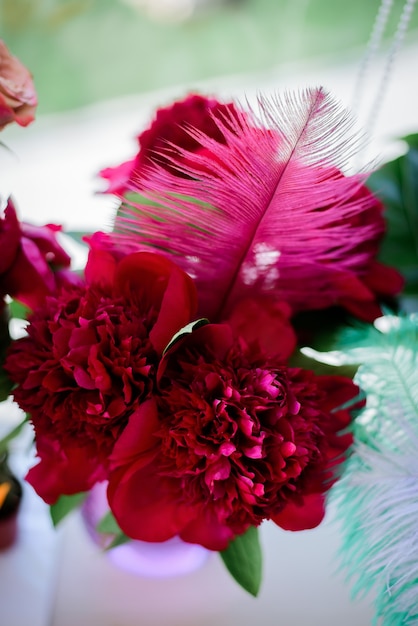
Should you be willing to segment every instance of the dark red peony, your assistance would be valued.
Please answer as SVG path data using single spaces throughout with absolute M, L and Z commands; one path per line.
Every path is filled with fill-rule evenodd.
M 123 195 L 130 187 L 133 182 L 138 184 L 141 174 L 149 167 L 156 163 L 160 164 L 174 174 L 180 176 L 187 176 L 181 169 L 181 161 L 192 166 L 192 155 L 198 154 L 215 157 L 209 148 L 204 148 L 197 137 L 192 135 L 196 130 L 218 143 L 225 144 L 225 137 L 219 126 L 219 122 L 228 126 L 228 120 L 234 119 L 236 123 L 240 117 L 238 111 L 233 103 L 221 103 L 214 99 L 195 94 L 191 94 L 184 99 L 166 107 L 158 109 L 150 127 L 138 136 L 139 151 L 135 158 L 116 167 L 104 169 L 100 172 L 101 176 L 109 181 L 107 192 Z
M 153 392 L 155 373 L 162 351 L 174 333 L 191 320 L 196 308 L 195 290 L 191 279 L 173 263 L 154 253 L 135 253 L 119 260 L 101 247 L 101 237 L 93 237 L 85 273 L 86 283 L 81 286 L 70 286 L 45 299 L 44 304 L 36 309 L 30 318 L 26 336 L 14 342 L 6 360 L 5 369 L 16 386 L 12 394 L 20 407 L 30 415 L 35 429 L 40 463 L 28 473 L 28 480 L 48 503 L 54 502 L 61 493 L 69 494 L 89 489 L 96 480 L 105 479 L 108 459 L 114 444 L 132 416 Z
M 0 215 L 0 247 L 1 251 L 0 266 L 0 296 L 9 295 L 32 308 L 44 302 L 46 295 L 53 293 L 61 283 L 77 282 L 77 278 L 69 271 L 70 257 L 61 246 L 57 239 L 57 233 L 62 230 L 59 225 L 50 224 L 43 226 L 37 226 L 19 221 L 16 212 L 13 202 L 9 199 L 3 218 Z
M 334 305 L 341 306 L 358 318 L 370 322 L 383 314 L 379 302 L 383 299 L 392 298 L 402 291 L 404 284 L 404 279 L 396 269 L 381 263 L 377 260 L 381 244 L 386 231 L 383 203 L 364 185 L 360 185 L 351 199 L 353 203 L 357 202 L 363 206 L 363 211 L 356 212 L 338 219 L 336 210 L 331 206 L 321 207 L 321 211 L 335 212 L 335 218 L 329 228 L 329 236 L 332 230 L 338 231 L 343 235 L 345 231 L 351 238 L 343 244 L 343 238 L 341 238 L 341 250 L 337 253 L 337 247 L 332 248 L 331 238 L 322 253 L 325 259 L 330 256 L 321 270 L 325 278 L 326 289 L 319 289 L 316 297 L 310 296 L 310 307 L 318 309 Z M 298 310 L 306 310 L 305 301 L 306 295 L 299 294 Z M 343 173 L 335 169 L 334 174 L 337 182 L 344 179 Z M 312 276 L 312 284 L 315 284 L 315 276 Z M 348 244 L 348 250 L 343 248 Z
M 37 105 L 37 97 L 31 74 L 27 69 L 15 56 L 11 55 L 7 47 L 4 42 L 0 39 L 0 130 L 10 123 L 15 122 L 22 126 L 26 126 L 34 120 L 35 112 Z
M 339 434 L 350 422 L 350 412 L 339 407 L 358 394 L 358 389 L 350 379 L 334 376 L 317 376 L 310 371 L 285 367 L 282 360 L 267 357 L 258 350 L 257 344 L 235 339 L 230 326 L 209 324 L 180 339 L 165 355 L 159 369 L 159 396 L 146 401 L 132 417 L 112 451 L 108 495 L 111 508 L 122 530 L 131 537 L 148 541 L 163 541 L 177 534 L 187 542 L 198 543 L 212 550 L 224 550 L 232 538 L 270 518 L 284 528 L 295 530 L 313 528 L 323 519 L 325 494 L 335 479 L 334 470 L 352 441 L 351 434 Z

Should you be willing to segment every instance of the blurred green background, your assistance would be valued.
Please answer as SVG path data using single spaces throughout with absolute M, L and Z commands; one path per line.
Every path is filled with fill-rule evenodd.
M 12 51 L 33 73 L 39 97 L 39 114 L 71 109 L 101 100 L 222 76 L 252 73 L 268 70 L 285 63 L 320 57 L 343 58 L 365 47 L 379 6 L 379 0 L 231 0 L 213 0 L 185 21 L 157 20 L 147 13 L 144 5 L 134 8 L 128 0 L 0 0 L 0 36 Z M 386 35 L 392 36 L 404 2 L 396 0 Z M 418 11 L 415 11 L 409 31 L 409 39 L 414 38 L 418 28 Z

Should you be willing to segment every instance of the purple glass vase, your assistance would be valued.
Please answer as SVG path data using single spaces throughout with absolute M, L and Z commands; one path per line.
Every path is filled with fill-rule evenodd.
M 196 570 L 206 562 L 211 552 L 199 545 L 184 542 L 178 536 L 167 541 L 159 543 L 155 543 L 133 540 L 108 550 L 106 554 L 109 560 L 115 565 L 124 570 L 139 576 L 154 578 L 167 578 L 186 574 Z M 111 543 L 113 536 L 108 534 L 104 534 L 97 531 L 97 525 L 103 517 L 109 510 L 106 494 L 107 482 L 102 482 L 95 485 L 84 502 L 81 511 L 86 528 L 90 536 L 98 546 L 104 549 Z

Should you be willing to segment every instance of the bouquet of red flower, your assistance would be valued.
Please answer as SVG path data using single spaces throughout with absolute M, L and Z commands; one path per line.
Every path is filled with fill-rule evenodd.
M 220 553 L 232 574 L 251 594 L 259 591 L 261 562 L 256 529 L 266 519 L 285 529 L 296 531 L 316 527 L 324 517 L 327 494 L 341 474 L 353 440 L 352 421 L 365 402 L 352 378 L 356 371 L 326 366 L 301 354 L 302 346 L 325 347 L 334 331 L 358 318 L 369 324 L 382 314 L 381 303 L 392 307 L 405 282 L 400 273 L 377 259 L 386 228 L 383 203 L 365 184 L 365 175 L 343 173 L 352 149 L 349 115 L 320 88 L 269 99 L 260 97 L 258 111 L 195 94 L 157 111 L 154 121 L 138 138 L 139 152 L 132 160 L 100 173 L 109 182 L 107 191 L 121 199 L 111 231 L 85 234 L 89 257 L 82 276 L 69 269 L 70 259 L 55 240 L 56 225 L 38 229 L 19 222 L 11 199 L 0 222 L 3 255 L 0 264 L 0 286 L 5 316 L 12 298 L 30 307 L 25 336 L 8 342 L 3 354 L 3 388 L 28 415 L 34 431 L 38 461 L 25 478 L 53 510 L 69 510 L 99 482 L 106 481 L 110 514 L 120 530 L 117 542 L 128 538 L 160 543 L 175 536 Z M 8 326 L 4 321 L 2 343 L 6 344 Z

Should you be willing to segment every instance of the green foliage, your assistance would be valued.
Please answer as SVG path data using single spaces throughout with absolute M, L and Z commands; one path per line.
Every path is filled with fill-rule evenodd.
M 108 511 L 99 522 L 96 527 L 97 532 L 108 535 L 113 535 L 112 540 L 106 545 L 106 550 L 108 550 L 128 542 L 132 540 L 126 535 L 121 530 L 118 524 L 111 511 Z
M 406 279 L 405 293 L 411 295 L 418 295 L 418 133 L 404 138 L 408 146 L 406 154 L 385 164 L 370 177 L 367 182 L 368 187 L 377 194 L 384 204 L 385 208 L 385 218 L 387 222 L 387 232 L 380 251 L 380 260 L 388 265 L 396 267 Z
M 15 300 L 12 300 L 9 305 L 10 317 L 17 319 L 26 320 L 31 309 L 22 303 Z
M 302 368 L 313 371 L 317 375 L 330 376 L 328 375 L 344 376 L 353 379 L 356 373 L 358 366 L 357 364 L 349 364 L 345 363 L 341 365 L 335 365 L 320 361 L 321 353 L 317 354 L 318 359 L 298 351 L 296 351 L 290 359 L 289 365 L 292 367 Z
M 92 232 L 88 233 L 85 231 L 70 231 L 64 230 L 64 234 L 68 236 L 76 242 L 84 246 L 87 246 L 87 244 L 83 239 L 84 236 L 93 234 Z
M 8 397 L 12 388 L 12 384 L 9 378 L 3 369 L 0 362 L 0 402 L 5 401 Z
M 0 441 L 0 455 L 8 451 L 9 445 L 12 440 L 19 435 L 25 425 L 28 421 L 27 417 L 4 437 Z
M 118 546 L 129 542 L 133 540 L 121 531 L 119 531 L 119 532 L 112 540 L 106 548 L 106 550 L 109 550 Z
M 209 323 L 209 321 L 205 318 L 201 318 L 197 320 L 188 324 L 182 328 L 176 333 L 173 336 L 165 348 L 162 354 L 164 354 L 171 348 L 172 348 L 175 343 L 180 340 L 182 336 L 192 333 L 195 330 Z
M 0 0 L 0 12 L 4 26 L 13 32 L 23 31 L 35 22 L 43 23 L 49 27 L 56 28 L 63 25 L 70 20 L 92 7 L 94 0 L 55 0 L 55 3 L 50 0 Z
M 204 201 L 197 198 L 176 193 L 170 191 L 166 196 L 162 195 L 146 195 L 128 191 L 124 196 L 124 200 L 118 208 L 116 218 L 136 216 L 139 218 L 145 217 L 155 222 L 163 224 L 167 222 L 167 217 L 162 217 L 162 214 L 182 215 L 185 204 L 195 206 L 199 209 L 203 209 L 209 212 L 220 212 L 217 208 Z M 194 221 L 184 225 L 209 236 L 211 233 Z M 141 241 L 141 229 L 137 229 L 136 234 L 139 241 L 145 246 L 150 245 L 146 237 Z M 161 249 L 169 251 L 169 247 L 168 243 Z M 119 224 L 116 224 L 114 230 L 118 231 Z M 176 250 L 170 250 L 171 254 L 176 254 Z M 158 246 L 152 245 L 153 250 Z
M 109 534 L 115 534 L 121 532 L 118 524 L 112 513 L 109 510 L 103 517 L 96 526 L 96 530 L 100 533 Z
M 50 513 L 53 524 L 56 526 L 71 512 L 77 508 L 79 508 L 87 496 L 88 495 L 84 492 L 71 495 L 63 495 L 58 499 L 56 503 L 50 506 Z
M 239 2 L 212 2 L 192 20 L 184 22 L 159 22 L 150 18 L 142 5 L 136 10 L 121 0 L 0 0 L 0 34 L 12 51 L 32 70 L 39 97 L 39 112 L 44 113 L 75 108 L 101 99 L 148 92 L 178 85 L 193 88 L 203 80 L 219 76 L 246 74 L 275 68 L 285 62 L 329 56 L 333 62 L 335 56 L 366 45 L 378 7 L 377 1 L 352 0 L 342 20 L 340 3 L 327 0 L 246 0 Z M 384 36 L 391 37 L 399 12 L 394 10 Z M 411 29 L 418 25 L 418 11 L 412 17 Z M 138 63 L 138 59 L 152 59 L 151 63 Z
M 9 332 L 9 308 L 6 305 L 0 312 L 0 401 L 6 400 L 12 387 L 12 384 L 7 375 L 3 369 L 3 365 L 8 347 L 11 341 L 11 338 Z
M 262 553 L 258 535 L 258 529 L 255 527 L 251 527 L 242 535 L 238 536 L 229 544 L 228 548 L 220 553 L 221 557 L 229 572 L 237 582 L 241 586 L 253 596 L 257 596 L 260 588 L 262 576 Z

